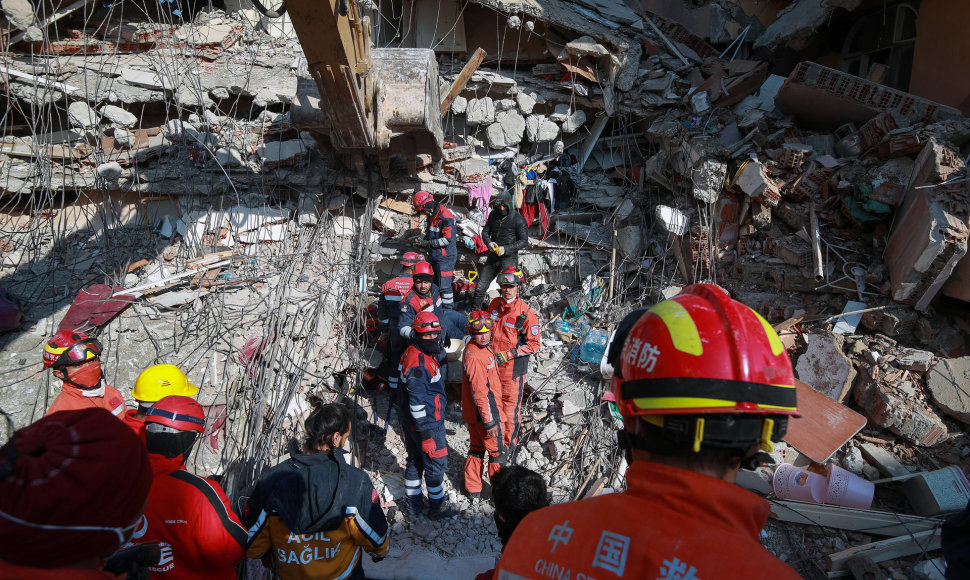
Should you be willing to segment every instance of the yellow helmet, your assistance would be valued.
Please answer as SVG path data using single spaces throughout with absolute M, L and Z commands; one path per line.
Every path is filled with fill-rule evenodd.
M 150 367 L 141 372 L 132 391 L 133 399 L 144 402 L 156 402 L 162 398 L 171 395 L 176 395 L 192 397 L 198 393 L 198 387 L 190 383 L 184 373 L 176 365 L 166 364 L 158 364 Z

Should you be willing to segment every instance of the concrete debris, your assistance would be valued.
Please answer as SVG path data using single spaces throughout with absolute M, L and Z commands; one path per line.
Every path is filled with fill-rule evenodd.
M 486 97 L 479 99 L 472 99 L 467 102 L 466 121 L 469 125 L 487 125 L 494 122 L 496 112 L 494 102 L 491 98 Z
M 842 402 L 851 389 L 857 373 L 849 359 L 842 352 L 844 340 L 840 335 L 813 333 L 807 336 L 807 350 L 799 357 L 795 367 L 797 377 L 831 399 L 837 402 Z
M 99 122 L 99 116 L 86 102 L 72 102 L 68 108 L 68 114 L 72 126 L 79 127 L 83 129 L 90 129 L 96 127 Z
M 496 114 L 494 123 L 487 128 L 486 133 L 488 140 L 489 146 L 494 149 L 500 149 L 518 145 L 521 141 L 526 129 L 526 121 L 518 112 L 506 110 Z
M 135 126 L 138 122 L 138 117 L 124 109 L 113 105 L 104 105 L 100 110 L 101 115 L 110 122 L 119 127 L 128 128 Z
M 952 359 L 944 359 L 935 364 L 927 376 L 927 387 L 932 395 L 933 399 L 945 413 L 965 424 L 970 424 L 970 396 L 967 392 L 966 387 L 970 382 L 970 356 Z

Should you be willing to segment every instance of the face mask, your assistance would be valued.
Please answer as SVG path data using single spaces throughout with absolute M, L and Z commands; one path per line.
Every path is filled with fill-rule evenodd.
M 506 217 L 509 213 L 509 211 L 508 206 L 504 205 L 501 205 L 497 210 L 499 216 L 502 217 Z
M 84 368 L 68 372 L 69 369 L 64 369 L 65 375 L 64 381 L 81 389 L 93 389 L 99 387 L 102 379 L 102 371 L 99 364 L 90 364 Z
M 414 344 L 425 353 L 433 355 L 442 351 L 443 347 L 439 339 L 440 338 L 423 338 L 419 336 L 414 339 Z

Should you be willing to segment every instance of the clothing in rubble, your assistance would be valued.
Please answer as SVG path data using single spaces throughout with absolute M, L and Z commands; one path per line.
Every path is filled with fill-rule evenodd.
M 364 579 L 361 560 L 365 552 L 377 557 L 386 556 L 389 546 L 387 519 L 380 505 L 380 499 L 366 472 L 347 464 L 343 449 L 309 454 L 294 454 L 261 476 L 244 511 L 244 522 L 249 529 L 250 542 L 246 555 L 251 558 L 271 558 L 277 574 L 282 580 L 328 578 Z
M 405 486 L 409 508 L 419 514 L 423 508 L 421 481 L 423 476 L 427 488 L 431 510 L 437 510 L 445 500 L 443 481 L 447 466 L 447 447 L 444 415 L 446 407 L 445 380 L 437 358 L 443 358 L 444 351 L 428 353 L 417 343 L 407 347 L 401 360 L 400 375 L 402 388 L 398 388 L 398 411 L 401 418 L 406 451 Z
M 440 288 L 442 307 L 448 309 L 453 307 L 454 300 L 452 287 L 455 267 L 457 259 L 456 231 L 455 216 L 451 211 L 439 203 L 432 201 L 425 238 L 428 242 L 428 255 L 427 259 L 434 271 L 436 285 Z
M 503 213 L 500 209 L 494 210 L 483 228 L 481 236 L 485 244 L 490 246 L 493 242 L 504 249 L 503 255 L 499 256 L 493 252 L 489 253 L 484 264 L 479 267 L 472 307 L 480 309 L 489 285 L 498 273 L 508 266 L 518 264 L 518 252 L 528 246 L 528 229 L 525 219 L 517 212 L 512 209 L 510 202 Z
M 464 475 L 465 490 L 472 494 L 482 492 L 482 475 L 485 453 L 489 455 L 488 472 L 490 480 L 505 464 L 505 447 L 502 435 L 503 412 L 501 384 L 494 353 L 489 345 L 479 346 L 473 341 L 465 349 L 463 357 L 462 404 L 462 416 L 468 427 L 470 441 L 468 455 L 465 462 Z M 497 436 L 492 436 L 487 433 L 493 428 L 497 428 Z
M 759 534 L 768 519 L 769 505 L 764 499 L 734 484 L 695 472 L 646 461 L 635 461 L 627 473 L 627 491 L 544 508 L 530 514 L 519 524 L 504 550 L 497 568 L 497 578 L 544 578 L 569 573 L 572 578 L 658 578 L 737 579 L 764 578 L 797 580 L 799 576 L 795 571 L 769 553 L 759 542 Z
M 184 469 L 181 456 L 170 458 L 152 452 L 150 456 L 154 477 L 143 519 L 132 540 L 135 544 L 154 542 L 159 544 L 162 556 L 158 564 L 150 567 L 152 577 L 172 579 L 204 579 L 209 578 L 231 580 L 237 577 L 235 566 L 243 559 L 248 533 L 231 509 L 229 500 L 220 486 L 213 481 L 194 474 Z
M 500 296 L 492 300 L 487 310 L 495 322 L 492 345 L 495 353 L 508 353 L 513 359 L 499 366 L 499 374 L 502 386 L 502 402 L 504 414 L 503 436 L 506 447 L 517 444 L 519 427 L 521 422 L 520 411 L 524 388 L 525 376 L 528 370 L 530 355 L 536 353 L 541 346 L 539 321 L 536 312 L 521 298 L 516 296 L 510 303 Z
M 388 281 L 383 285 L 378 304 L 378 315 L 381 326 L 389 331 L 388 357 L 386 367 L 386 371 L 390 388 L 397 388 L 398 384 L 397 368 L 400 357 L 406 345 L 400 334 L 398 320 L 400 316 L 402 301 L 411 291 L 413 286 L 413 278 L 409 272 L 402 272 L 396 277 Z

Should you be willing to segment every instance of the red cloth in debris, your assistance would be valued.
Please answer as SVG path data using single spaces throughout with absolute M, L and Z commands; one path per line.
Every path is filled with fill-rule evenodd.
M 520 211 L 526 221 L 527 225 L 531 226 L 537 215 L 540 219 L 541 233 L 540 239 L 545 239 L 548 235 L 548 229 L 549 219 L 544 204 L 540 202 L 532 204 L 528 203 L 523 203 Z
M 102 284 L 95 284 L 79 291 L 71 306 L 59 325 L 58 330 L 83 331 L 105 324 L 135 300 L 135 295 L 125 294 L 111 297 L 114 292 L 126 290 L 123 286 L 110 286 Z
M 474 235 L 472 239 L 475 245 L 475 252 L 480 254 L 482 253 L 486 253 L 490 250 L 479 235 Z
M 0 510 L 9 516 L 35 524 L 51 526 L 93 526 L 109 528 L 130 528 L 143 512 L 152 480 L 152 472 L 145 443 L 124 423 L 102 408 L 55 412 L 16 432 L 8 443 L 0 449 L 0 465 L 10 469 L 10 473 L 0 478 Z M 120 547 L 119 535 L 113 530 L 43 529 L 0 516 L 0 559 L 13 564 L 43 568 L 67 567 L 88 559 L 107 557 Z

